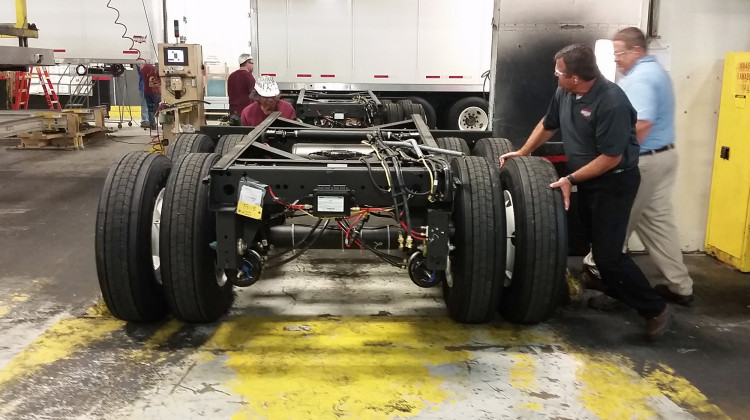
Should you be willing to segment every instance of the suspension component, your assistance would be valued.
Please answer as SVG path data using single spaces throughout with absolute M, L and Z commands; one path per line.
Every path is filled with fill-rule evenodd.
M 426 266 L 426 260 L 422 253 L 418 251 L 413 253 L 408 260 L 408 272 L 411 280 L 420 287 L 427 288 L 434 287 L 440 284 L 442 280 L 442 272 L 435 270 L 429 270 Z
M 249 250 L 243 258 L 242 261 L 242 266 L 236 278 L 232 278 L 234 285 L 240 287 L 247 287 L 256 283 L 261 277 L 263 270 L 263 261 L 260 255 L 254 250 Z

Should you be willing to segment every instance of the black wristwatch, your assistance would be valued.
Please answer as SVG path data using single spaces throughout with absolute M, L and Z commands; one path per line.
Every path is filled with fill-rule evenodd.
M 572 184 L 570 185 L 576 185 L 576 181 L 572 174 L 568 174 L 565 178 Z

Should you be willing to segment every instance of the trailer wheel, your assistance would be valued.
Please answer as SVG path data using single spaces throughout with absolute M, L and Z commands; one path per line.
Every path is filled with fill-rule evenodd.
M 566 216 L 561 191 L 548 186 L 559 178 L 552 164 L 544 158 L 525 156 L 508 159 L 499 173 L 503 192 L 504 205 L 506 214 L 507 252 L 505 267 L 505 287 L 500 311 L 508 321 L 524 324 L 534 324 L 547 320 L 553 315 L 563 296 L 567 255 L 567 233 Z
M 491 166 L 497 170 L 500 170 L 499 159 L 503 154 L 511 152 L 515 150 L 512 144 L 508 139 L 502 138 L 482 138 L 475 143 L 472 154 L 476 156 L 481 156 L 487 159 Z
M 216 320 L 227 312 L 233 301 L 232 284 L 222 270 L 216 270 L 216 255 L 210 244 L 216 240 L 216 225 L 214 214 L 208 210 L 209 185 L 202 181 L 209 175 L 210 169 L 221 156 L 215 154 L 188 153 L 176 162 L 166 186 L 160 244 L 162 265 L 162 275 L 165 292 L 169 305 L 175 317 L 186 322 L 211 322 Z
M 161 320 L 168 312 L 168 307 L 158 277 L 158 249 L 152 250 L 152 229 L 158 229 L 159 197 L 164 188 L 171 169 L 171 162 L 163 155 L 146 152 L 131 152 L 122 157 L 110 170 L 106 179 L 97 212 L 95 242 L 97 274 L 104 301 L 109 310 L 115 317 L 130 322 L 147 322 Z
M 461 138 L 453 137 L 444 137 L 442 138 L 436 138 L 435 140 L 438 146 L 438 147 L 449 150 L 463 152 L 466 156 L 470 156 L 471 152 L 465 140 Z
M 214 149 L 214 144 L 210 137 L 204 134 L 194 133 L 196 134 L 184 134 L 184 133 L 176 136 L 167 148 L 166 155 L 171 160 L 175 162 L 182 156 L 188 153 L 211 153 Z
M 434 129 L 436 128 L 436 120 L 437 122 L 436 113 L 434 107 L 426 100 L 420 97 L 414 96 L 410 97 L 405 98 L 416 104 L 421 105 L 423 109 L 424 113 L 425 120 L 429 128 Z
M 449 255 L 449 268 L 445 272 L 445 279 L 443 285 L 444 298 L 451 318 L 459 322 L 468 323 L 481 323 L 491 320 L 500 301 L 503 287 L 504 258 L 505 254 L 504 215 L 501 204 L 499 183 L 495 181 L 494 172 L 484 159 L 476 157 L 454 158 L 451 163 L 452 173 L 460 180 L 453 204 L 452 220 L 455 230 L 452 243 L 455 247 Z
M 221 136 L 219 140 L 216 145 L 215 153 L 221 155 L 221 156 L 225 155 L 239 143 L 245 136 L 241 134 L 231 134 L 227 135 Z
M 467 97 L 459 100 L 450 108 L 447 115 L 448 119 L 448 128 L 456 130 L 479 131 L 484 131 L 489 129 L 488 103 L 484 99 L 477 97 Z
M 385 115 L 387 123 L 391 123 L 395 122 L 402 121 L 401 116 L 401 109 L 400 105 L 392 103 L 388 103 L 384 105 Z
M 403 120 L 411 120 L 411 115 L 413 112 L 412 105 L 413 105 L 411 101 L 409 100 L 401 99 L 397 101 L 397 103 L 400 107 L 401 111 L 400 119 Z
M 409 115 L 409 119 L 411 119 L 411 115 L 413 114 L 417 114 L 421 116 L 422 120 L 427 124 L 427 118 L 424 109 L 421 104 L 416 104 L 412 103 L 411 107 L 411 111 Z M 429 124 L 428 127 L 429 129 Z

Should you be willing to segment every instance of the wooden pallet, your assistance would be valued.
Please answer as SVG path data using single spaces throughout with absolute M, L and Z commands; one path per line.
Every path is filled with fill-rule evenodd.
M 45 130 L 22 133 L 18 135 L 20 143 L 13 149 L 22 150 L 34 149 L 39 150 L 59 149 L 78 150 L 84 150 L 84 143 L 104 138 L 105 134 L 112 131 L 104 125 L 106 110 L 96 108 L 85 110 L 74 110 L 59 112 L 47 112 L 39 114 L 45 117 L 46 125 Z
M 20 141 L 15 149 L 59 149 L 80 150 L 84 150 L 84 144 L 103 139 L 110 130 L 97 127 L 93 127 L 71 133 L 64 132 L 58 133 L 32 132 L 19 135 Z

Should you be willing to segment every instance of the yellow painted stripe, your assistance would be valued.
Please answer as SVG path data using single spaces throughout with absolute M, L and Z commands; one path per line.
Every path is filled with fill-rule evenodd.
M 10 313 L 11 308 L 9 306 L 5 305 L 0 305 L 0 318 L 2 318 L 5 316 L 9 313 Z
M 529 354 L 513 353 L 512 355 L 513 363 L 510 371 L 511 383 L 514 387 L 524 391 L 534 391 L 538 389 L 538 385 L 536 377 L 535 357 Z
M 627 357 L 612 355 L 592 355 L 578 352 L 577 356 L 581 362 L 577 375 L 584 388 L 579 392 L 579 396 L 585 407 L 600 418 L 617 420 L 652 419 L 658 417 L 650 406 L 654 397 L 665 396 L 680 407 L 706 419 L 719 420 L 731 420 L 719 407 L 708 402 L 708 398 L 704 395 L 686 379 L 681 377 L 672 369 L 664 365 L 647 368 L 645 376 L 640 376 L 635 370 L 632 362 Z
M 143 343 L 141 347 L 137 349 L 129 350 L 127 355 L 132 360 L 139 362 L 147 362 L 151 364 L 159 363 L 165 361 L 167 356 L 169 356 L 169 352 L 160 351 L 160 347 L 167 343 L 168 339 L 180 330 L 184 324 L 182 322 L 172 319 L 162 326 Z
M 91 318 L 112 318 L 113 316 L 106 306 L 105 302 L 100 299 L 86 311 L 85 316 Z
M 645 381 L 632 368 L 632 362 L 623 357 L 611 356 L 588 356 L 582 354 L 583 362 L 577 374 L 579 380 L 583 383 L 584 387 L 580 392 L 580 397 L 585 407 L 601 419 L 616 420 L 621 419 L 625 420 L 652 419 L 658 417 L 654 411 L 650 408 L 649 399 L 660 396 L 659 390 Z
M 113 331 L 123 326 L 124 322 L 112 319 L 93 320 L 89 319 L 66 319 L 55 324 L 8 364 L 0 373 L 0 388 L 6 386 L 10 381 L 31 375 L 43 366 L 58 360 L 69 358 L 76 351 L 86 347 L 96 341 L 103 340 Z
M 123 117 L 128 119 L 132 116 L 133 119 L 140 122 L 141 114 L 141 106 L 111 106 L 109 113 L 109 118 L 111 119 Z
M 700 418 L 704 419 L 723 420 L 730 420 L 730 417 L 725 414 L 718 406 L 709 403 L 707 397 L 705 396 L 686 379 L 678 376 L 674 370 L 664 365 L 660 365 L 647 368 L 646 380 L 677 404 L 691 412 L 696 414 L 700 414 Z
M 248 405 L 235 415 L 234 419 L 276 418 L 303 419 L 349 418 L 358 419 L 390 419 L 396 416 L 410 417 L 424 410 L 434 409 L 437 404 L 452 400 L 453 394 L 441 388 L 444 378 L 430 371 L 430 367 L 447 364 L 458 364 L 462 370 L 472 354 L 460 348 L 469 341 L 471 329 L 448 320 L 429 320 L 353 318 L 294 321 L 290 320 L 245 318 L 230 321 L 221 325 L 204 348 L 230 349 L 226 365 L 236 371 L 236 379 L 226 385 L 244 398 Z
M 166 344 L 167 340 L 180 330 L 184 324 L 176 320 L 172 319 L 163 325 L 153 334 L 137 349 L 127 351 L 129 356 L 133 361 L 158 363 L 165 360 L 169 352 L 160 352 L 159 347 Z M 91 307 L 86 312 L 85 316 L 90 318 L 109 319 L 115 319 L 101 298 Z

